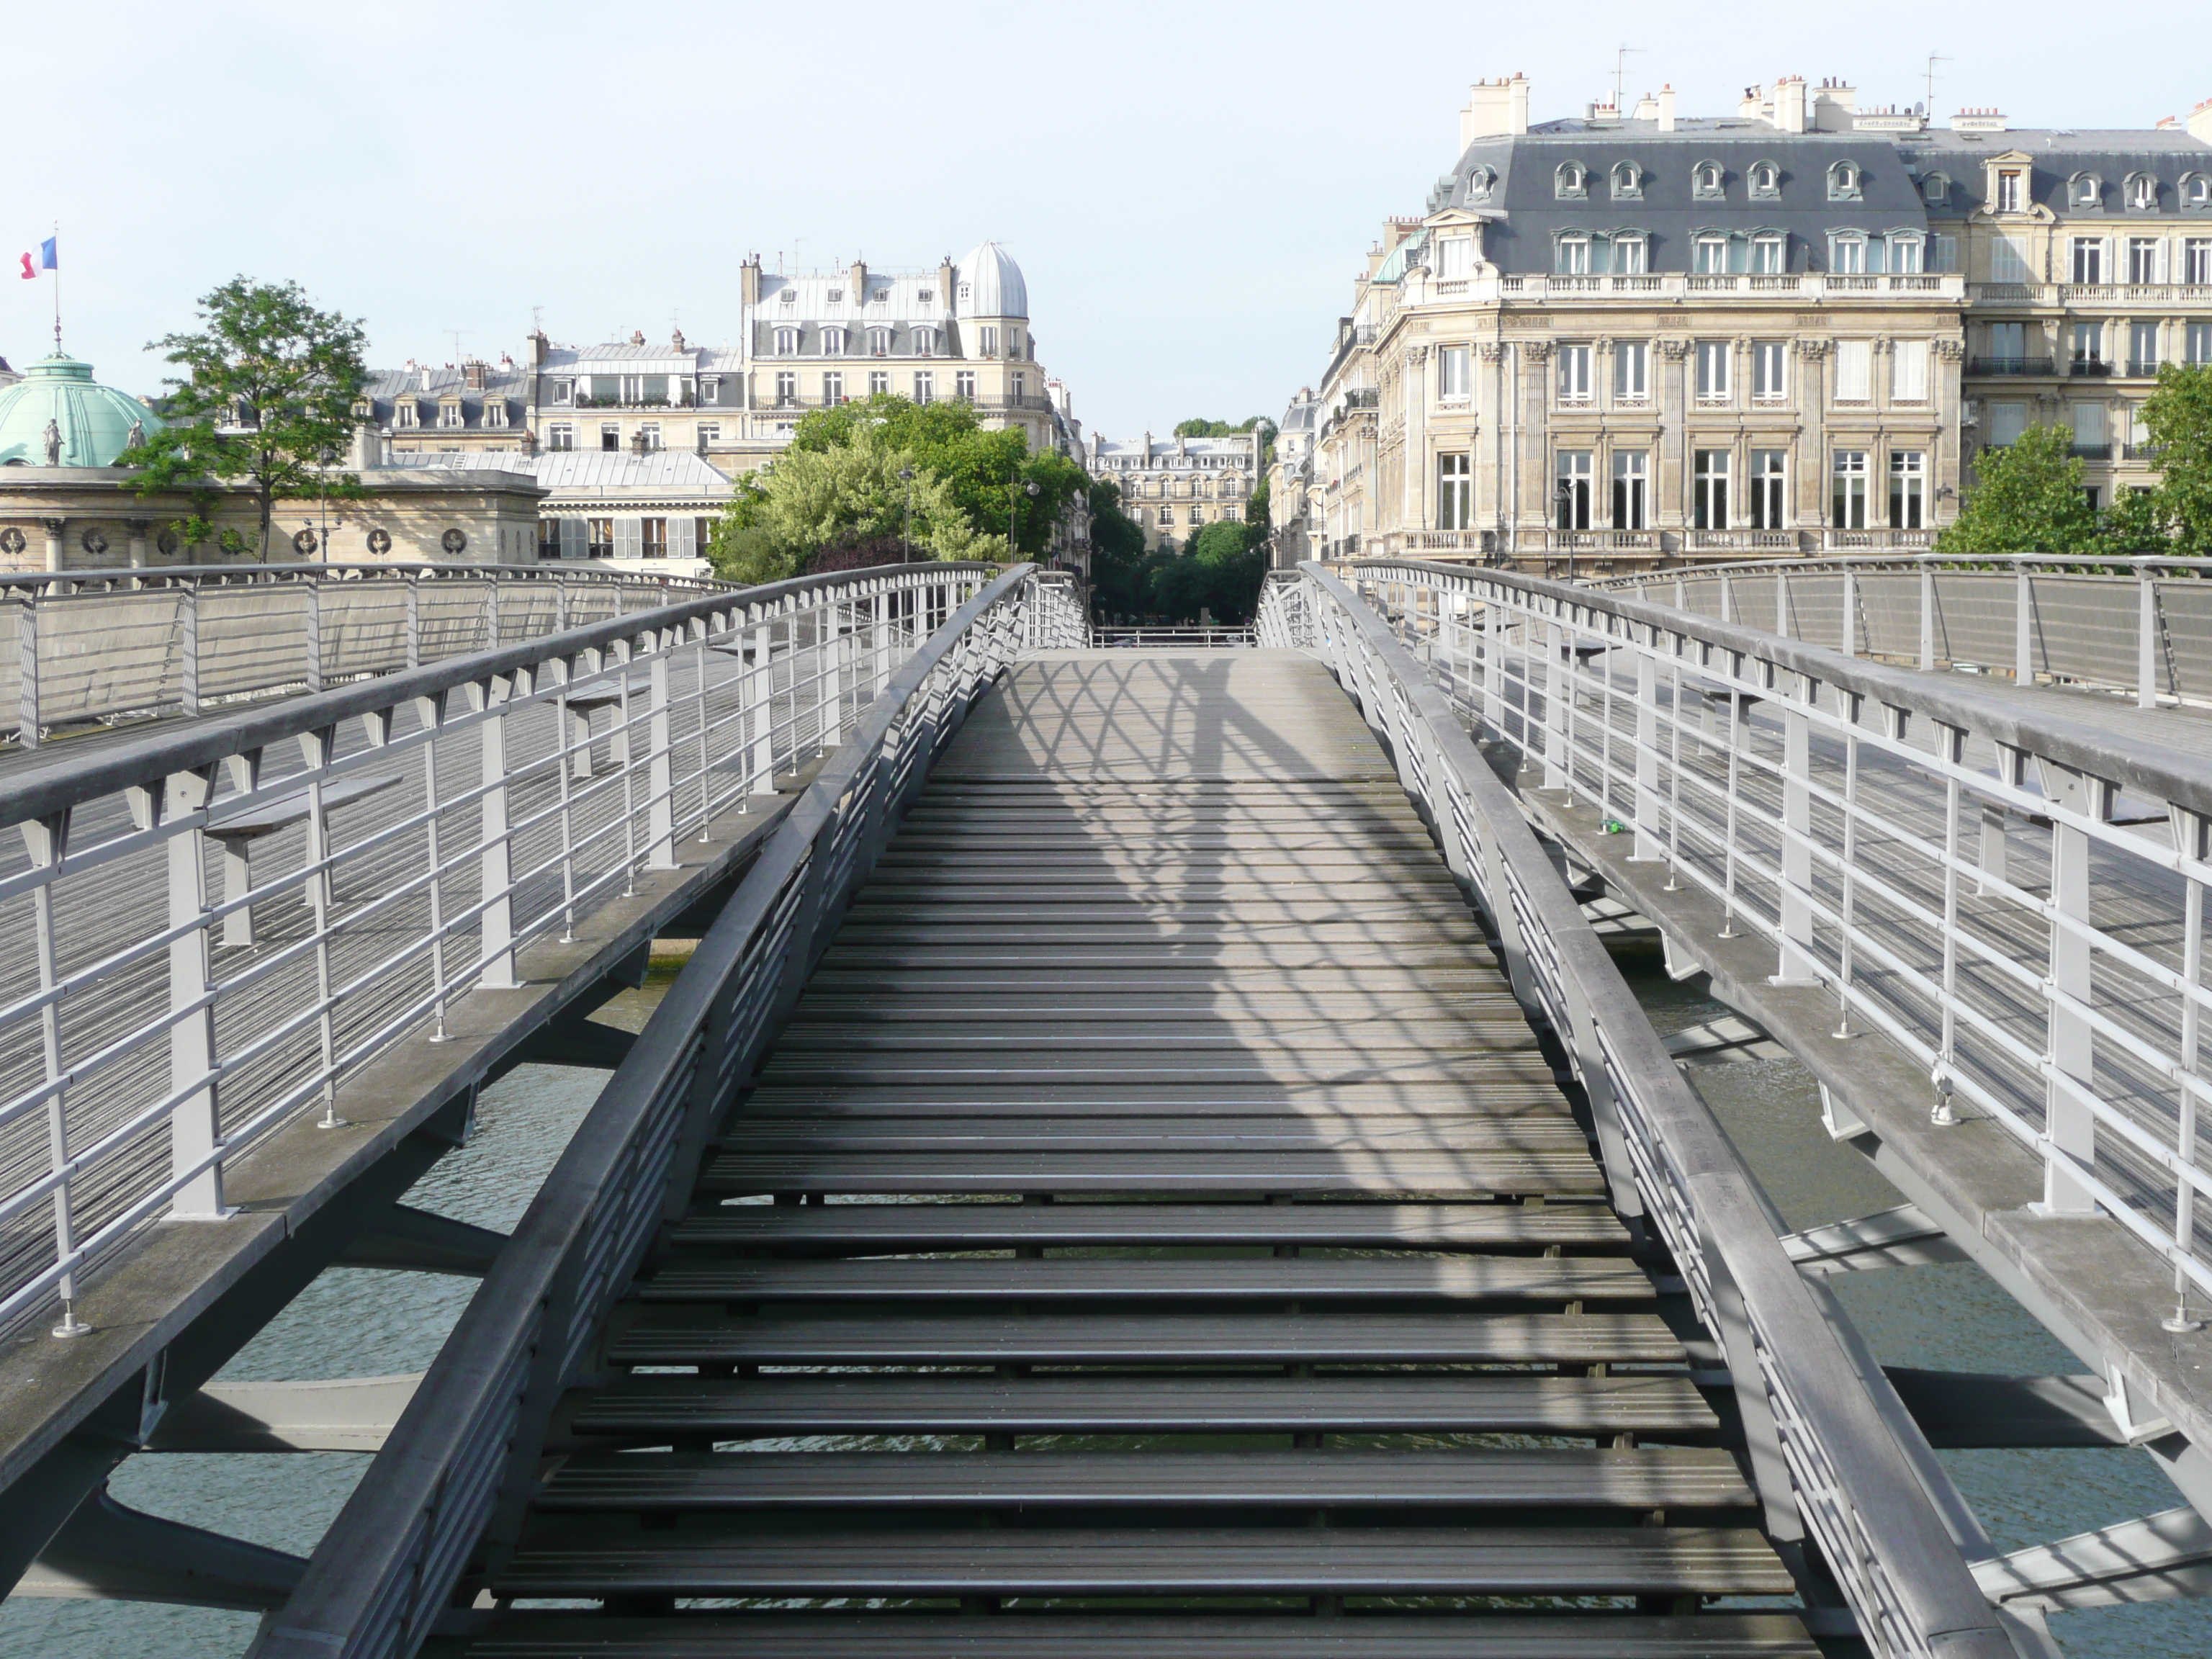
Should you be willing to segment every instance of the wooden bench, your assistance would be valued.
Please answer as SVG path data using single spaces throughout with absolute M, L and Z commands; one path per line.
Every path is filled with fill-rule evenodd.
M 212 817 L 204 833 L 222 842 L 224 851 L 224 896 L 226 903 L 235 903 L 251 890 L 248 850 L 254 840 L 307 820 L 310 813 L 310 791 L 306 787 L 240 810 Z M 323 807 L 326 814 L 337 806 L 372 796 L 403 781 L 397 773 L 344 777 L 323 787 Z M 240 905 L 225 914 L 222 945 L 225 947 L 250 947 L 255 944 L 251 905 Z

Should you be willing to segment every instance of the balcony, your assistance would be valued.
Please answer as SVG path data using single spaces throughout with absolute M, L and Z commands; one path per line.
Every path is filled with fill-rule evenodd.
M 2123 459 L 2130 461 L 2156 461 L 2164 453 L 2164 446 L 2130 442 L 2123 446 Z
M 1966 372 L 1970 376 L 2048 376 L 2055 374 L 2055 360 L 2050 357 L 1975 357 L 1969 361 Z
M 2100 378 L 2110 377 L 2112 373 L 2112 364 L 2101 359 L 2077 357 L 2069 364 L 2069 373 L 2072 377 Z
M 2156 378 L 2160 364 L 2155 360 L 2129 359 L 2126 363 L 2124 370 L 2125 375 L 2131 378 Z
M 1345 393 L 1344 407 L 1348 410 L 1377 409 L 1379 403 L 1379 388 L 1353 388 Z
M 1959 276 L 1913 273 L 1863 275 L 1663 273 L 1614 276 L 1599 275 L 1499 276 L 1455 283 L 1451 295 L 1437 291 L 1437 298 L 1465 298 L 1474 302 L 1543 301 L 1565 298 L 1650 302 L 1654 297 L 1673 299 L 1719 293 L 1793 302 L 1832 300 L 1893 301 L 1905 295 L 1957 304 L 1966 297 L 1965 280 Z
M 2075 443 L 2070 446 L 2070 453 L 2077 459 L 2096 461 L 2109 461 L 2112 458 L 2113 447 L 2109 442 L 2091 444 Z
M 1995 307 L 2146 307 L 2212 312 L 2212 284 L 2059 284 L 2033 283 L 1978 283 L 1968 285 L 1967 293 L 1972 305 Z

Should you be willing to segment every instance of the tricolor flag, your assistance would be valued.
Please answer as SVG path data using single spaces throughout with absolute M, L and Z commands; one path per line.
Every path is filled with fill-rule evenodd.
M 33 279 L 41 269 L 50 270 L 58 269 L 58 236 L 44 239 L 36 255 L 27 252 L 20 256 L 21 278 L 26 280 Z

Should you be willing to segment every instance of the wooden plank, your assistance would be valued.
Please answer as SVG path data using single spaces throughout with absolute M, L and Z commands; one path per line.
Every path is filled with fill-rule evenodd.
M 811 1192 L 896 1194 L 1105 1193 L 1432 1194 L 1599 1194 L 1604 1182 L 1586 1151 L 1559 1153 L 1491 1152 L 1450 1154 L 1346 1151 L 1312 1153 L 963 1152 L 947 1155 L 841 1153 L 720 1154 L 708 1159 L 699 1189 L 708 1194 Z
M 1431 1115 L 1200 1118 L 1085 1118 L 1066 1112 L 1056 1116 L 851 1120 L 829 1124 L 802 1118 L 742 1117 L 732 1123 L 719 1145 L 728 1152 L 757 1154 L 771 1152 L 1042 1152 L 1322 1151 L 1333 1149 L 1448 1152 L 1510 1150 L 1569 1153 L 1587 1149 L 1588 1134 L 1565 1115 L 1450 1118 Z

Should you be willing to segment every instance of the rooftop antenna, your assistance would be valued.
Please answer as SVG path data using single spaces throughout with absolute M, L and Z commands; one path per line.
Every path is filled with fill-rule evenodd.
M 453 342 L 453 366 L 459 369 L 463 361 L 461 349 L 462 331 L 458 330 L 447 331 L 451 333 Z
M 1935 66 L 1940 63 L 1955 61 L 1948 58 L 1932 54 L 1928 58 L 1925 76 L 1927 92 L 1927 116 L 1931 123 L 1936 117 L 1936 106 L 1933 89 L 1937 78 Z
M 1631 54 L 1644 55 L 1644 49 L 1631 48 L 1624 45 L 1618 48 L 1616 65 L 1616 94 L 1613 106 L 1617 116 L 1625 109 L 1625 87 L 1626 58 Z

